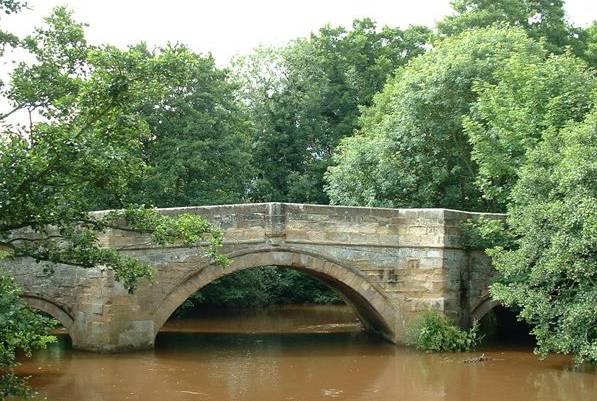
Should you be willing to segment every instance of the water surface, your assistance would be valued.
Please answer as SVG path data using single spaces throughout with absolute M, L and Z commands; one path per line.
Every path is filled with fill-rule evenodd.
M 117 401 L 128 400 L 151 401 L 231 400 L 277 401 L 290 400 L 332 400 L 455 401 L 597 401 L 597 370 L 589 367 L 573 369 L 570 358 L 559 356 L 542 361 L 533 355 L 529 346 L 494 346 L 471 354 L 426 354 L 389 344 L 363 333 L 351 312 L 346 307 L 304 306 L 275 308 L 259 312 L 205 314 L 190 320 L 169 322 L 157 339 L 156 349 L 152 351 L 110 355 L 73 351 L 64 340 L 24 362 L 18 373 L 32 376 L 29 383 L 52 401 Z M 463 363 L 465 359 L 483 354 L 489 357 L 488 361 L 477 363 Z

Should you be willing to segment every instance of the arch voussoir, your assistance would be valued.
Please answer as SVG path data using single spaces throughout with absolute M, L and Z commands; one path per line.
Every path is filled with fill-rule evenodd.
M 474 321 L 479 321 L 489 312 L 496 307 L 502 304 L 488 295 L 481 299 L 481 300 L 477 305 L 472 311 L 471 316 Z

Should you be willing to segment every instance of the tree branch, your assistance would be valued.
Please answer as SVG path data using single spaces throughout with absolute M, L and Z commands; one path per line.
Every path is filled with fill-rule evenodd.
M 5 119 L 16 112 L 24 108 L 28 104 L 26 103 L 22 103 L 14 108 L 10 111 L 4 114 L 0 115 L 0 121 Z

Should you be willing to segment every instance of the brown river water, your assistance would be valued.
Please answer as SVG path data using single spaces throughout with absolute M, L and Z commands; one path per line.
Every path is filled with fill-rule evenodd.
M 542 361 L 532 354 L 532 346 L 494 345 L 473 353 L 445 354 L 428 354 L 390 344 L 364 334 L 349 308 L 341 306 L 293 306 L 268 309 L 264 311 L 206 314 L 195 318 L 169 322 L 158 336 L 155 351 L 108 355 L 74 351 L 70 348 L 67 337 L 29 359 L 23 359 L 19 374 L 31 376 L 29 383 L 49 401 L 149 401 L 252 400 L 256 401 L 315 400 L 474 401 L 597 401 L 597 369 L 586 366 L 574 368 L 569 357 L 553 356 Z M 490 359 L 484 362 L 464 363 L 465 359 L 483 354 Z

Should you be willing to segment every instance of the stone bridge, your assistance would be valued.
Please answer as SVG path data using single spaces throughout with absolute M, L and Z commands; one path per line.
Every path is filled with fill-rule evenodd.
M 134 294 L 130 294 L 115 280 L 111 271 L 103 268 L 86 269 L 69 266 L 57 266 L 53 274 L 44 272 L 44 265 L 25 258 L 4 262 L 4 266 L 23 287 L 25 299 L 34 307 L 53 316 L 63 324 L 72 338 L 73 348 L 109 352 L 151 348 L 159 330 L 173 312 L 193 293 L 222 276 L 247 268 L 274 265 L 300 270 L 319 279 L 338 292 L 355 311 L 365 328 L 397 343 L 403 341 L 409 320 L 422 311 L 432 308 L 445 313 L 465 328 L 494 306 L 486 295 L 492 271 L 488 258 L 480 252 L 464 249 L 460 224 L 464 219 L 477 218 L 482 214 L 442 209 L 403 209 L 348 207 L 277 203 L 214 206 L 162 209 L 163 214 L 197 213 L 223 229 L 225 242 L 223 251 L 231 260 L 231 266 L 224 268 L 210 264 L 200 248 L 169 247 L 161 248 L 152 245 L 147 236 L 114 229 L 101 238 L 107 245 L 151 263 L 156 269 L 155 283 L 144 282 Z

